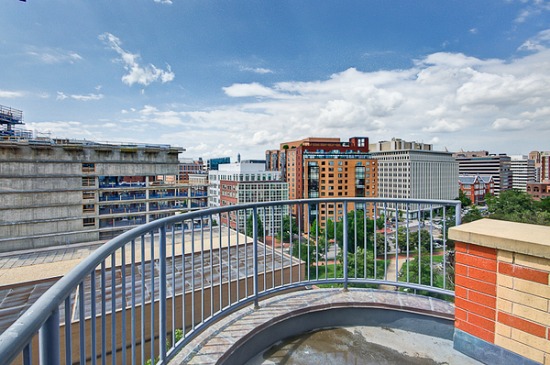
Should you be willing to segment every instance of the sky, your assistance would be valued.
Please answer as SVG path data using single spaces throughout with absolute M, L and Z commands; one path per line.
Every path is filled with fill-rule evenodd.
M 266 149 L 277 149 L 280 143 L 310 137 L 367 137 L 373 142 L 395 138 L 434 144 L 435 150 L 487 150 L 491 153 L 526 154 L 533 150 L 550 150 L 550 0 L 358 0 L 274 0 L 91 0 L 2 0 L 0 7 L 0 104 L 22 110 L 26 127 L 40 136 L 107 142 L 166 144 L 185 148 L 180 158 L 236 157 L 240 153 L 243 159 L 262 159 Z

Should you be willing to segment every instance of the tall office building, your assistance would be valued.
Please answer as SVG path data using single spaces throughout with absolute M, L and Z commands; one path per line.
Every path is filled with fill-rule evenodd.
M 245 161 L 228 164 L 220 164 L 217 170 L 209 171 L 209 206 L 213 207 L 261 202 L 280 201 L 288 199 L 288 184 L 281 179 L 281 173 L 277 171 L 265 171 L 265 161 Z M 288 214 L 287 207 L 276 206 L 272 208 L 258 208 L 258 214 L 267 233 L 280 231 L 280 224 L 283 215 Z M 244 231 L 247 218 L 242 210 L 237 218 L 236 212 L 232 212 L 228 222 L 227 215 L 222 215 L 222 224 L 226 224 Z
M 460 175 L 489 175 L 493 177 L 495 188 L 495 195 L 499 195 L 500 191 L 508 190 L 512 188 L 511 158 L 505 154 L 490 154 L 486 151 L 476 151 L 472 152 L 460 152 L 452 153 L 458 163 Z
M 535 161 L 530 159 L 525 155 L 515 155 L 511 157 L 511 162 L 510 167 L 512 174 L 512 188 L 515 189 L 520 190 L 525 192 L 527 189 L 527 184 L 530 183 L 536 182 Z
M 301 140 L 281 143 L 279 150 L 266 151 L 266 163 L 268 169 L 280 170 L 289 186 L 289 199 L 296 199 L 342 197 L 377 197 L 377 163 L 369 154 L 368 137 L 355 137 L 346 142 L 341 142 L 339 138 L 308 138 Z M 322 226 L 327 218 L 339 220 L 344 215 L 342 202 L 336 205 L 323 203 L 319 207 L 319 211 L 310 210 L 310 222 L 318 215 Z M 348 204 L 348 210 L 361 209 L 372 215 L 373 205 L 356 204 Z
M 433 199 L 454 200 L 458 195 L 458 166 L 451 153 L 439 151 L 433 151 L 431 145 L 392 139 L 393 143 L 379 142 L 378 152 L 372 151 L 372 157 L 378 161 L 378 196 L 385 198 L 418 199 Z M 399 209 L 404 209 L 404 206 L 399 206 Z

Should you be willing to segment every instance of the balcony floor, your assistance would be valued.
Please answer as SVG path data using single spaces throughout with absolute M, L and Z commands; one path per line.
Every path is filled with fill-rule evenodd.
M 454 304 L 440 300 L 401 292 L 370 289 L 351 289 L 347 292 L 340 289 L 313 289 L 292 292 L 272 297 L 260 302 L 260 310 L 248 306 L 226 317 L 207 329 L 191 342 L 172 360 L 169 364 L 214 364 L 218 361 L 232 363 L 244 363 L 282 339 L 315 329 L 339 326 L 346 327 L 352 333 L 359 330 L 366 341 L 377 345 L 379 349 L 386 347 L 386 351 L 414 357 L 415 343 L 421 343 L 424 347 L 423 354 L 416 356 L 427 363 L 468 364 L 480 364 L 474 360 L 454 350 L 452 341 L 454 310 Z M 249 364 L 276 364 L 280 354 L 275 353 L 275 357 L 271 360 L 259 355 Z M 424 354 L 433 354 L 428 360 Z M 325 351 L 332 351 L 327 346 Z

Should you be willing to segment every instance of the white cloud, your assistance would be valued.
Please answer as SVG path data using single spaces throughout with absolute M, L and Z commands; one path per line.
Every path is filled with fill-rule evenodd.
M 127 51 L 121 47 L 122 43 L 120 39 L 112 34 L 108 33 L 104 33 L 97 37 L 113 50 L 120 55 L 120 60 L 123 64 L 127 74 L 122 77 L 122 82 L 130 86 L 136 83 L 147 86 L 153 82 L 159 81 L 162 83 L 166 83 L 171 81 L 175 78 L 175 74 L 172 71 L 170 65 L 166 65 L 166 70 L 159 69 L 154 64 L 142 65 L 138 62 L 140 58 L 139 54 L 134 54 Z
M 367 136 L 371 141 L 386 140 L 395 137 L 437 144 L 436 149 L 447 147 L 450 151 L 485 147 L 493 152 L 525 153 L 532 149 L 544 148 L 550 138 L 550 74 L 547 67 L 550 62 L 550 50 L 544 42 L 547 32 L 541 32 L 535 39 L 540 46 L 533 52 L 521 53 L 510 59 L 481 59 L 464 54 L 443 52 L 427 55 L 406 69 L 366 72 L 351 68 L 333 74 L 324 79 L 306 81 L 292 80 L 270 84 L 257 82 L 228 84 L 222 91 L 234 101 L 228 105 L 197 109 L 187 106 L 176 107 L 150 103 L 139 108 L 125 107 L 121 112 L 125 120 L 117 120 L 118 129 L 109 128 L 110 132 L 121 130 L 115 140 L 123 140 L 131 126 L 133 139 L 155 143 L 168 143 L 186 148 L 185 156 L 196 157 L 236 156 L 239 151 L 244 158 L 262 158 L 266 149 L 278 148 L 279 143 L 313 136 L 348 138 L 354 136 Z M 130 62 L 136 61 L 133 54 L 123 56 Z M 149 133 L 152 128 L 159 132 Z
M 223 88 L 224 92 L 229 96 L 234 97 L 264 97 L 275 98 L 279 94 L 272 89 L 264 86 L 258 83 L 251 83 L 249 84 L 234 84 L 228 87 Z
M 172 5 L 173 3 L 173 1 L 171 0 L 154 0 L 155 3 L 165 4 L 168 5 Z
M 514 120 L 506 118 L 499 118 L 494 121 L 491 126 L 493 130 L 502 131 L 515 131 L 522 130 L 530 126 L 531 122 L 527 120 Z
M 22 97 L 26 94 L 23 92 L 19 91 L 1 90 L 0 88 L 0 98 L 7 98 L 5 99 L 18 98 Z
M 532 51 L 542 51 L 548 48 L 550 44 L 550 29 L 548 29 L 538 33 L 536 36 L 528 40 L 521 45 L 517 50 Z
M 521 9 L 518 15 L 515 20 L 516 23 L 524 23 L 530 18 L 537 17 L 535 16 L 541 15 L 550 10 L 550 3 L 546 0 L 519 0 L 526 6 Z
M 251 72 L 259 74 L 266 74 L 275 73 L 270 69 L 259 67 L 252 67 L 240 66 L 240 70 L 242 71 Z
M 65 63 L 74 63 L 83 60 L 83 57 L 74 51 L 70 51 L 59 49 L 48 48 L 30 47 L 26 53 L 31 56 L 39 60 L 44 63 L 48 64 Z
M 79 101 L 95 101 L 100 100 L 104 98 L 104 94 L 95 94 L 91 93 L 86 95 L 82 95 L 76 94 L 68 95 L 64 94 L 66 93 L 60 92 L 58 90 L 56 100 L 60 100 L 60 101 L 68 99 L 68 98 L 73 99 Z

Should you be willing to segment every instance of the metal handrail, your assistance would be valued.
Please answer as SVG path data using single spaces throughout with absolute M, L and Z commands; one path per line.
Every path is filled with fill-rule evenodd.
M 160 219 L 128 231 L 101 246 L 56 283 L 0 336 L 0 358 L 8 364 L 21 354 L 24 363 L 32 363 L 32 339 L 38 334 L 40 364 L 60 363 L 60 307 L 64 306 L 66 341 L 64 345 L 65 361 L 72 359 L 70 329 L 76 322 L 71 321 L 70 306 L 78 301 L 81 350 L 81 363 L 87 361 L 85 338 L 91 338 L 91 362 L 95 363 L 98 356 L 107 356 L 105 319 L 106 311 L 106 273 L 110 258 L 111 270 L 111 291 L 116 291 L 116 254 L 120 252 L 122 302 L 119 308 L 114 293 L 111 294 L 111 335 L 116 343 L 116 312 L 122 310 L 122 336 L 127 335 L 125 310 L 131 310 L 134 316 L 138 307 L 142 317 L 139 332 L 132 321 L 131 363 L 140 363 L 135 346 L 137 335 L 141 338 L 141 364 L 149 358 L 164 363 L 208 325 L 226 314 L 251 302 L 258 306 L 261 297 L 289 289 L 312 285 L 339 284 L 346 288 L 350 285 L 389 285 L 416 291 L 421 290 L 436 294 L 454 296 L 453 290 L 446 287 L 446 256 L 443 257 L 443 287 L 434 286 L 434 226 L 430 223 L 430 284 L 422 282 L 419 267 L 418 282 L 409 281 L 409 265 L 414 260 L 421 261 L 421 234 L 417 234 L 419 242 L 408 242 L 413 231 L 409 225 L 409 216 L 414 213 L 428 214 L 432 223 L 435 210 L 441 210 L 443 246 L 445 251 L 446 238 L 445 227 L 450 206 L 456 210 L 454 224 L 460 225 L 460 201 L 408 199 L 358 198 L 332 198 L 328 199 L 308 199 L 246 204 L 195 211 Z M 385 218 L 381 228 L 374 220 L 374 233 L 364 231 L 364 264 L 367 265 L 368 235 L 374 235 L 374 276 L 368 278 L 366 265 L 364 277 L 358 277 L 358 256 L 357 228 L 351 229 L 348 214 L 341 214 L 343 237 L 341 244 L 343 267 L 343 276 L 337 275 L 337 258 L 334 257 L 334 277 L 318 275 L 320 268 L 328 272 L 327 253 L 323 262 L 318 253 L 321 241 L 327 249 L 329 244 L 328 221 L 333 218 L 333 241 L 337 241 L 338 204 L 342 204 L 342 212 L 354 211 L 351 223 L 358 227 L 356 206 L 369 211 L 362 218 L 366 222 L 369 215 Z M 183 339 L 175 337 L 176 323 L 175 262 L 181 255 L 182 270 L 182 320 Z M 406 280 L 399 277 L 399 228 L 402 223 L 406 228 Z M 144 314 L 147 303 L 151 304 L 151 326 L 158 320 L 158 341 L 153 327 L 150 351 L 144 349 L 145 319 Z M 101 355 L 96 352 L 96 319 L 88 324 L 90 335 L 86 331 L 86 297 L 90 298 L 90 318 L 101 318 Z M 264 236 L 280 234 L 283 241 L 286 233 L 290 234 L 288 252 L 281 245 L 280 249 L 260 243 Z M 383 262 L 384 277 L 378 273 L 377 230 L 383 228 Z M 214 292 L 214 253 L 219 254 L 219 294 Z M 191 256 L 192 291 L 186 291 L 186 259 Z M 136 305 L 136 272 L 142 269 L 141 288 L 141 302 Z M 127 269 L 131 268 L 131 304 L 126 304 Z M 123 351 L 117 350 L 115 344 L 111 343 L 113 362 L 119 351 L 124 360 L 128 351 L 123 341 Z M 146 280 L 151 280 L 151 300 L 146 302 L 143 292 Z M 387 278 L 388 263 L 393 259 L 396 267 L 395 278 Z M 252 241 L 239 242 L 240 236 L 234 229 L 248 232 Z M 167 328 L 167 303 L 171 299 L 171 329 Z M 245 268 L 231 266 L 235 258 L 232 254 L 236 255 L 236 263 L 243 261 L 239 254 L 244 254 Z M 290 230 L 284 233 L 282 216 L 288 214 Z M 201 285 L 196 285 L 195 270 L 202 270 Z M 136 240 L 141 246 L 140 263 L 136 261 Z M 131 250 L 131 263 L 125 263 L 127 245 Z M 191 308 L 186 308 L 185 300 L 187 293 L 191 293 Z M 210 286 L 205 284 L 205 270 L 210 270 Z M 167 280 L 172 280 L 172 298 L 167 292 Z M 210 308 L 205 308 L 205 292 L 210 294 Z M 215 229 L 219 236 L 219 245 L 215 246 L 213 241 Z M 223 272 L 222 253 L 227 261 L 227 273 Z M 146 264 L 151 268 L 151 279 L 145 277 Z M 159 277 L 157 282 L 154 277 L 154 265 L 158 265 Z M 228 298 L 223 298 L 222 285 L 227 285 Z M 199 291 L 201 295 L 201 308 L 194 298 Z M 205 247 L 205 231 L 210 239 L 210 247 Z M 355 264 L 355 275 L 349 270 L 350 260 Z M 323 204 L 326 208 L 324 215 L 324 229 L 321 223 Z M 175 254 L 177 244 L 183 249 L 180 256 Z M 222 236 L 228 239 L 227 247 L 222 247 Z M 97 313 L 96 302 L 100 299 L 101 313 Z M 154 298 L 157 283 L 159 287 L 159 298 Z M 407 215 L 405 224 L 398 217 L 403 214 Z M 387 249 L 392 243 L 395 247 L 395 254 Z M 248 262 L 252 262 L 253 272 L 248 272 Z M 252 258 L 248 257 L 248 248 L 252 245 Z M 190 311 L 192 323 L 185 323 Z M 236 281 L 236 294 L 230 288 Z M 298 232 L 294 232 L 293 223 L 298 224 Z M 271 275 L 272 284 L 267 282 L 267 275 Z M 181 233 L 181 243 L 177 237 L 179 228 Z M 219 220 L 217 228 L 212 225 L 215 220 Z M 198 227 L 185 231 L 185 226 Z M 191 249 L 186 252 L 186 244 L 191 244 Z M 97 298 L 97 285 L 102 294 Z M 158 303 L 158 319 L 154 311 Z M 245 287 L 239 292 L 243 279 Z M 169 245 L 173 253 L 166 253 Z M 324 231 L 324 240 L 318 235 Z M 301 252 L 307 245 L 307 254 Z M 172 268 L 167 268 L 167 262 L 171 262 Z M 155 259 L 155 246 L 159 252 Z M 266 261 L 269 253 L 272 262 Z M 261 263 L 258 258 L 261 253 L 263 258 Z M 90 292 L 84 292 L 88 284 Z M 334 213 L 327 212 L 332 206 Z M 419 220 L 417 230 L 421 229 Z

